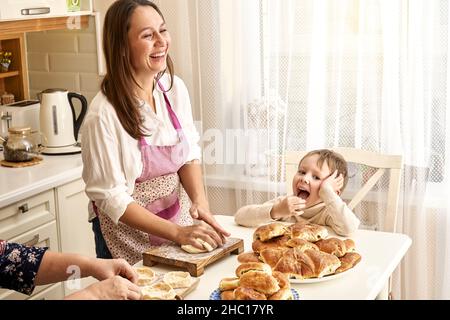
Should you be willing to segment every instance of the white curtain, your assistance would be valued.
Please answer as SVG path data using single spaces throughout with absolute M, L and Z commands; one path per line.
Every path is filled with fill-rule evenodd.
M 403 154 L 405 163 L 399 210 L 398 231 L 409 235 L 414 243 L 394 276 L 394 299 L 450 299 L 450 182 L 450 76 L 449 6 L 447 0 L 245 0 L 159 0 L 172 34 L 176 69 L 186 82 L 190 91 L 196 118 L 203 133 L 204 160 L 209 199 L 215 212 L 233 214 L 237 207 L 250 203 L 259 203 L 284 192 L 284 181 L 293 177 L 284 177 L 280 155 L 287 150 L 306 150 L 339 146 L 355 147 L 384 153 Z M 382 216 L 384 203 L 381 196 L 386 184 L 379 184 L 379 202 L 359 209 L 357 213 L 367 227 L 378 228 L 379 219 L 367 219 L 366 214 Z

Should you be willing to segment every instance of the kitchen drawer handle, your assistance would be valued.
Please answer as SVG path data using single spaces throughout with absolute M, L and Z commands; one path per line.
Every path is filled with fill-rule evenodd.
M 21 213 L 25 213 L 29 211 L 29 208 L 27 203 L 26 203 L 22 205 L 18 207 L 18 208 Z
M 23 245 L 28 246 L 32 246 L 36 245 L 39 241 L 39 234 L 36 235 L 30 240 L 24 243 L 23 244 Z
M 24 15 L 37 15 L 50 13 L 50 8 L 48 7 L 42 7 L 40 8 L 31 8 L 21 9 L 21 14 Z

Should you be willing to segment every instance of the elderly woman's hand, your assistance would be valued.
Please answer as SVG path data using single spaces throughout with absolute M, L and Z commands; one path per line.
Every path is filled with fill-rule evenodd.
M 137 300 L 141 299 L 141 292 L 139 287 L 128 280 L 120 276 L 117 275 L 110 278 L 93 284 L 89 286 L 85 289 L 79 291 L 64 298 L 70 300 Z
M 93 259 L 90 266 L 90 274 L 97 279 L 100 280 L 108 279 L 117 275 L 127 279 L 133 283 L 137 284 L 138 276 L 136 272 L 125 259 Z

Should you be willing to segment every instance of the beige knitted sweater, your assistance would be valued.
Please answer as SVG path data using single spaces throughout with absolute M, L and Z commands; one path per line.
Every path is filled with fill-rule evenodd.
M 307 220 L 308 222 L 331 227 L 338 235 L 347 236 L 357 230 L 360 223 L 359 219 L 355 215 L 347 206 L 345 202 L 335 193 L 331 187 L 324 187 L 319 192 L 319 196 L 323 201 L 315 205 L 304 209 L 302 214 L 298 216 L 293 216 L 281 220 L 287 222 L 296 222 L 302 220 Z M 271 217 L 270 212 L 275 204 L 283 200 L 286 196 L 281 196 L 259 205 L 250 205 L 240 208 L 235 215 L 235 222 L 240 225 L 248 227 L 256 227 L 260 225 L 276 221 Z

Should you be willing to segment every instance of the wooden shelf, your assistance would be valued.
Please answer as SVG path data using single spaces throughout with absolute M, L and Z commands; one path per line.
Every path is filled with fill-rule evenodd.
M 19 75 L 19 71 L 10 71 L 8 72 L 0 72 L 0 79 L 5 78 L 17 76 Z
M 74 29 L 87 28 L 89 25 L 89 17 L 91 14 L 91 12 L 74 12 L 67 16 L 57 17 L 41 18 L 21 20 L 0 21 L 0 29 L 2 35 L 29 32 L 51 30 L 70 29 Z

